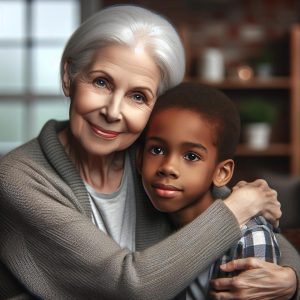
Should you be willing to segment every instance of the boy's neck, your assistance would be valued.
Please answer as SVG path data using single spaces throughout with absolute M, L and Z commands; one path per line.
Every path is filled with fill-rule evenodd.
M 210 191 L 204 195 L 201 199 L 196 200 L 193 204 L 179 211 L 170 214 L 170 217 L 173 223 L 176 228 L 180 228 L 191 222 L 195 219 L 207 209 L 214 201 L 211 191 Z

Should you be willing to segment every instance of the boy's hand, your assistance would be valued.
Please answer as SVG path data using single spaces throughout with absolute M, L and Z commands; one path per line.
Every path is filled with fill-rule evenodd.
M 211 295 L 212 299 L 220 300 L 231 299 L 262 299 L 266 300 L 271 299 L 279 299 L 284 300 L 290 299 L 295 293 L 297 286 L 297 279 L 294 270 L 288 267 L 281 267 L 281 266 L 263 261 L 257 258 L 246 258 L 232 261 L 221 266 L 221 270 L 230 272 L 235 271 L 241 271 L 240 275 L 230 278 L 222 278 L 211 280 L 211 288 L 212 286 Z

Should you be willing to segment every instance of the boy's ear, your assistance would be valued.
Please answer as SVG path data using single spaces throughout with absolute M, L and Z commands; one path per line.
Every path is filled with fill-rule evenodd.
M 70 76 L 69 73 L 69 64 L 70 63 L 66 62 L 64 64 L 64 70 L 62 86 L 63 90 L 65 96 L 68 97 L 70 96 L 71 82 Z
M 227 159 L 229 160 L 225 160 L 219 163 L 214 174 L 213 179 L 213 184 L 217 187 L 221 187 L 226 185 L 231 179 L 233 174 L 234 168 L 234 161 L 231 159 Z
M 136 152 L 136 160 L 137 170 L 140 175 L 141 175 L 142 171 L 143 155 L 143 151 L 142 147 L 138 147 L 137 151 Z

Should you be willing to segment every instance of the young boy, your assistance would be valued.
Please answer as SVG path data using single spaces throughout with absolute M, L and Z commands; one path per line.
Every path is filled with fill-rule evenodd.
M 231 179 L 234 169 L 233 157 L 239 141 L 240 129 L 240 120 L 238 112 L 231 100 L 221 92 L 212 88 L 194 83 L 183 83 L 164 94 L 158 99 L 148 124 L 141 139 L 142 146 L 138 158 L 144 187 L 154 207 L 160 211 L 168 213 L 175 227 L 179 228 L 190 222 L 207 209 L 214 201 L 213 189 L 224 187 Z M 230 276 L 235 275 L 222 273 L 219 266 L 223 263 L 239 258 L 250 257 L 258 257 L 264 260 L 277 263 L 280 254 L 277 242 L 271 227 L 262 217 L 256 217 L 242 227 L 242 237 L 239 242 L 197 278 L 189 287 L 187 291 L 187 299 L 207 299 L 210 278 Z

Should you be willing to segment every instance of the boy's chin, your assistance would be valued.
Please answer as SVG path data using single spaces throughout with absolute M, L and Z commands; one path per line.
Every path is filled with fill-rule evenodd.
M 166 205 L 152 201 L 151 202 L 152 204 L 155 209 L 163 213 L 173 213 L 177 211 L 177 210 L 173 209 L 175 208 L 170 207 L 170 205 L 164 204 Z

